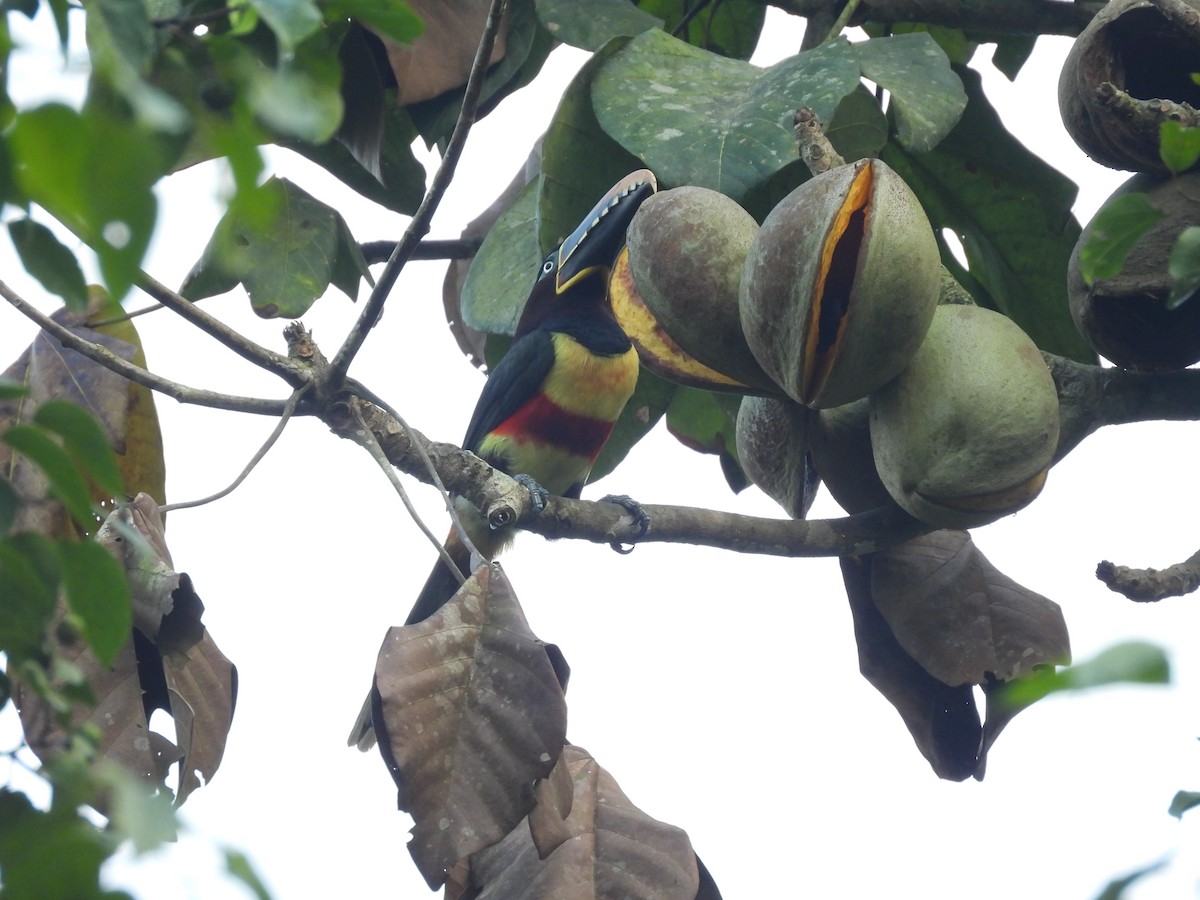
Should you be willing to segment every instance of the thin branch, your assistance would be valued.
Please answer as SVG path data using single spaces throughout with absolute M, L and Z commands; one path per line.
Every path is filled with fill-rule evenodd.
M 415 508 L 395 469 L 390 462 L 372 433 L 363 420 L 357 404 L 351 406 L 356 419 L 361 425 L 358 443 L 365 448 L 379 466 L 394 488 L 411 519 L 434 547 L 440 558 L 461 585 L 466 581 L 466 575 L 460 569 L 443 544 L 428 527 Z M 431 465 L 429 472 L 437 474 Z M 470 547 L 472 553 L 477 553 L 474 547 Z M 452 509 L 452 503 L 448 508 Z
M 139 385 L 158 392 L 184 403 L 239 412 L 276 416 L 282 413 L 286 405 L 285 401 L 228 395 L 186 386 L 154 374 L 114 354 L 107 348 L 85 339 L 29 304 L 4 283 L 0 281 L 0 294 L 16 309 L 65 346 Z
M 851 21 L 852 25 L 868 21 L 884 25 L 914 22 L 1000 34 L 1016 34 L 1027 35 L 1054 34 L 1076 36 L 1106 3 L 1102 2 L 1067 2 L 1055 0 L 983 0 L 967 3 L 962 0 L 863 0 L 856 16 Z M 769 4 L 796 15 L 811 17 L 829 16 L 830 0 L 769 0 Z
M 413 261 L 448 260 L 469 259 L 477 253 L 482 241 L 479 237 L 441 240 L 422 240 L 413 250 L 409 258 Z M 372 265 L 387 262 L 399 244 L 393 241 L 370 241 L 359 245 L 367 263 Z
M 139 276 L 137 284 L 147 294 L 188 321 L 249 362 L 278 375 L 294 389 L 309 383 L 307 368 L 285 356 L 265 348 L 245 337 L 196 305 L 143 272 Z
M 293 415 L 298 404 L 310 387 L 306 386 L 295 390 L 288 399 L 278 422 L 267 439 L 232 483 L 225 488 L 211 495 L 196 500 L 167 504 L 160 507 L 161 512 L 199 507 L 220 499 L 233 492 L 245 479 L 276 443 Z
M 861 0 L 847 0 L 841 11 L 828 31 L 822 43 L 826 43 L 836 38 L 846 27 L 860 5 Z
M 1200 585 L 1200 551 L 1186 560 L 1162 570 L 1147 568 L 1140 569 L 1115 565 L 1108 561 L 1102 561 L 1097 568 L 1096 576 L 1112 590 L 1136 602 L 1154 602 L 1173 596 L 1181 596 L 1195 591 Z
M 466 86 L 459 115 L 438 169 L 418 209 L 391 255 L 360 315 L 332 361 L 329 374 L 333 384 L 338 384 L 345 376 L 352 361 L 381 315 L 383 306 L 401 271 L 430 227 L 430 221 L 452 179 L 468 135 L 475 120 L 484 78 L 508 0 L 493 0 Z

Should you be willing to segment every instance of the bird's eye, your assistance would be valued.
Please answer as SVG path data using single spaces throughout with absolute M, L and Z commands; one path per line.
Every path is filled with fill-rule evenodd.
M 556 262 L 553 254 L 544 261 L 540 269 L 539 278 L 543 278 L 553 273 L 556 268 Z

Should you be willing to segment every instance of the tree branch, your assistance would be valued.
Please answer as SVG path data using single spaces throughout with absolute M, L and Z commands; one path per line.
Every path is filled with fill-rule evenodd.
M 409 258 L 413 261 L 469 259 L 476 254 L 483 240 L 476 238 L 461 238 L 441 240 L 422 240 L 414 248 Z M 386 263 L 399 244 L 392 241 L 370 241 L 359 245 L 367 264 Z
M 294 389 L 303 387 L 310 383 L 309 370 L 301 364 L 255 343 L 142 271 L 136 284 L 147 294 L 203 331 L 246 360 L 279 376 Z
M 882 24 L 917 22 L 973 31 L 1006 34 L 1055 34 L 1076 36 L 1106 3 L 1102 2 L 1068 2 L 1064 0 L 864 0 L 849 24 L 857 25 L 867 21 Z M 796 15 L 818 18 L 823 26 L 829 20 L 830 0 L 769 0 L 769 4 Z M 824 26 L 819 33 L 823 37 L 828 29 Z
M 383 305 L 403 268 L 429 229 L 432 217 L 452 179 L 468 135 L 475 119 L 485 74 L 508 0 L 493 0 L 466 86 L 459 115 L 438 169 L 418 209 L 401 239 L 397 244 L 357 320 L 336 354 L 330 366 L 331 383 L 338 384 L 344 379 L 352 361 L 382 313 Z
M 1138 569 L 1115 565 L 1108 561 L 1102 561 L 1097 568 L 1097 577 L 1111 589 L 1136 602 L 1154 602 L 1173 596 L 1181 596 L 1194 591 L 1200 586 L 1200 551 L 1186 560 L 1162 570 L 1150 568 Z
M 154 374 L 116 355 L 101 345 L 88 341 L 39 311 L 29 304 L 4 283 L 0 281 L 0 294 L 16 309 L 65 346 L 137 384 L 171 397 L 178 402 L 232 411 L 275 416 L 282 415 L 288 401 L 235 396 L 189 387 Z

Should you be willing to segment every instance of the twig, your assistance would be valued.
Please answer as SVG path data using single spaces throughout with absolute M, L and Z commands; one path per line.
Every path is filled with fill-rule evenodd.
M 432 481 L 438 491 L 460 541 L 474 556 L 482 556 L 478 550 L 462 522 L 451 495 L 447 490 L 424 444 L 418 441 L 414 444 L 416 451 Z M 384 400 L 361 384 L 352 380 L 349 384 L 355 392 L 383 410 L 394 419 L 407 433 L 413 431 L 402 416 Z M 457 571 L 457 566 L 452 563 L 439 541 L 432 539 L 446 559 L 452 571 Z M 360 412 L 356 409 L 355 414 L 366 429 L 366 425 L 362 421 Z M 418 524 L 429 534 L 418 518 Z
M 1181 596 L 1194 591 L 1200 586 L 1200 551 L 1186 560 L 1162 570 L 1150 568 L 1139 569 L 1115 565 L 1108 561 L 1102 561 L 1097 568 L 1096 576 L 1112 590 L 1136 602 L 1154 602 L 1173 596 Z
M 803 107 L 795 110 L 793 132 L 797 141 L 799 154 L 814 176 L 845 164 L 845 160 L 834 148 L 826 135 L 816 114 L 811 108 Z
M 223 489 L 211 495 L 196 500 L 167 504 L 160 507 L 162 514 L 170 511 L 198 507 L 225 497 L 237 488 L 276 443 L 293 415 L 300 400 L 310 387 L 306 386 L 295 390 L 286 402 L 278 422 L 270 435 L 233 482 Z
M 461 585 L 466 581 L 466 577 L 442 543 L 427 526 L 415 508 L 396 471 L 363 419 L 357 404 L 352 407 L 355 417 L 361 426 L 359 444 L 365 448 L 379 466 L 392 485 L 412 520 L 435 548 L 440 558 Z M 472 553 L 477 552 L 473 546 L 468 545 Z M 456 527 L 459 527 L 456 516 Z M 431 465 L 430 471 L 435 472 Z
M 381 315 L 383 306 L 402 269 L 429 228 L 432 217 L 452 179 L 468 135 L 475 119 L 484 78 L 508 0 L 493 0 L 466 86 L 459 115 L 438 169 L 418 209 L 401 239 L 397 244 L 358 318 L 330 364 L 331 384 L 338 384 L 345 376 L 352 361 Z
M 1061 0 L 994 0 L 968 3 L 961 0 L 864 0 L 856 20 L 884 24 L 915 22 L 1001 34 L 1018 34 L 1027 35 L 1054 34 L 1076 36 L 1105 4 L 1099 0 L 1068 2 Z M 812 18 L 827 14 L 831 0 L 770 0 L 770 4 L 793 14 Z
M 239 412 L 276 416 L 282 413 L 286 405 L 285 401 L 263 399 L 224 394 L 186 386 L 152 373 L 114 354 L 108 348 L 83 338 L 50 317 L 42 313 L 25 301 L 4 282 L 0 282 L 0 294 L 16 309 L 65 346 L 139 385 L 158 392 L 184 403 Z
M 178 314 L 246 360 L 278 375 L 293 388 L 299 388 L 309 383 L 308 369 L 283 355 L 270 350 L 252 341 L 142 271 L 137 281 L 138 286 L 146 293 L 160 303 Z
M 861 0 L 847 0 L 847 1 L 827 33 L 822 43 L 827 43 L 837 37 L 846 27 L 851 18 L 859 7 Z
M 422 240 L 413 250 L 409 258 L 413 261 L 469 259 L 476 254 L 483 240 L 476 238 L 461 238 L 441 240 Z M 359 245 L 367 264 L 386 263 L 398 245 L 396 241 L 370 241 Z

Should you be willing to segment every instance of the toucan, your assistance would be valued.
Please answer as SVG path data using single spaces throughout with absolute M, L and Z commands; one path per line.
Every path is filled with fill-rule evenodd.
M 654 175 L 644 168 L 622 178 L 599 200 L 578 225 L 542 262 L 515 331 L 513 344 L 492 371 L 479 398 L 461 446 L 508 474 L 524 478 L 533 490 L 577 499 L 595 462 L 636 385 L 639 368 L 637 352 L 618 323 L 609 300 L 609 278 L 613 264 L 624 245 L 627 228 L 640 205 L 658 189 Z M 405 623 L 411 625 L 429 618 L 458 591 L 459 578 L 439 558 Z M 503 551 L 515 536 L 513 528 L 491 529 L 480 513 L 459 497 L 455 507 L 474 545 L 488 559 Z M 348 741 L 366 751 L 374 743 L 369 697 Z M 445 548 L 462 573 L 470 574 L 470 552 L 452 531 Z

